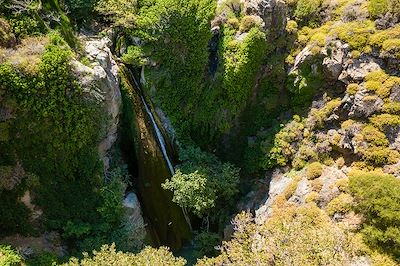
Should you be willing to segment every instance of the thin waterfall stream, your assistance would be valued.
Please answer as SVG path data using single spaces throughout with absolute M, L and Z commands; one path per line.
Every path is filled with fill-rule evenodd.
M 166 147 L 166 143 L 164 138 L 161 132 L 147 103 L 144 97 L 139 85 L 136 80 L 136 79 L 132 74 L 132 79 L 140 93 L 140 97 L 143 105 L 145 108 L 146 112 L 149 117 L 156 135 L 159 144 L 165 160 L 167 164 L 171 174 L 171 176 L 174 175 L 175 171 L 170 158 L 167 151 Z

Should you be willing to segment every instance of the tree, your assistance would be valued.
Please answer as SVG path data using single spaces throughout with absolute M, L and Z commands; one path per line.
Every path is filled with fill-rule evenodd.
M 199 217 L 207 216 L 217 203 L 223 201 L 222 208 L 226 204 L 237 191 L 237 185 L 239 180 L 238 169 L 227 163 L 221 163 L 215 156 L 202 152 L 199 148 L 189 147 L 181 151 L 180 157 L 184 162 L 180 165 L 172 178 L 164 183 L 162 187 L 173 192 L 173 201 L 185 210 L 188 210 Z
M 187 174 L 182 173 L 180 169 L 178 169 L 171 179 L 166 181 L 162 186 L 165 189 L 170 190 L 174 192 L 173 201 L 185 210 L 189 210 L 197 216 L 201 217 L 211 209 L 215 206 L 215 201 L 216 197 L 215 192 L 207 182 L 207 177 L 197 171 Z

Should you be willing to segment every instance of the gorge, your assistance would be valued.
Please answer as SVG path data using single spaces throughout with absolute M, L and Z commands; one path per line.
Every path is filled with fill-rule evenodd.
M 396 266 L 400 261 L 400 5 L 398 0 L 66 0 L 0 0 L 0 266 L 91 266 L 114 265 L 122 266 L 197 265 L 307 265 Z

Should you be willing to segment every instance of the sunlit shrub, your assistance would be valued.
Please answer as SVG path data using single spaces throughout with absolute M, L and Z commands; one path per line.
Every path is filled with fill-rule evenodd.
M 321 176 L 323 169 L 323 165 L 321 163 L 317 162 L 312 162 L 307 168 L 306 173 L 307 177 L 309 180 L 313 180 Z

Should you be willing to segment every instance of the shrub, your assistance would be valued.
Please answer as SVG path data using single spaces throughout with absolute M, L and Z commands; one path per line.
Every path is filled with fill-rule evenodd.
M 272 147 L 268 146 L 265 147 L 266 149 L 271 148 L 265 151 L 269 153 L 267 154 L 267 158 L 265 158 L 265 168 L 271 168 L 276 165 L 284 166 L 293 159 L 293 157 L 297 150 L 297 142 L 301 141 L 303 136 L 304 124 L 303 122 L 299 122 L 294 119 L 290 122 L 276 134 L 273 143 Z
M 129 28 L 133 26 L 136 20 L 138 10 L 137 1 L 135 0 L 99 0 L 95 9 L 101 14 L 105 16 L 105 18 L 112 22 L 116 26 L 120 26 Z M 90 0 L 86 4 L 92 3 Z
M 21 265 L 22 259 L 20 255 L 13 249 L 9 246 L 4 245 L 0 245 L 0 265 L 9 266 L 14 266 Z
M 397 162 L 397 161 L 400 157 L 399 153 L 395 150 L 385 147 L 370 147 L 362 151 L 363 159 L 367 162 L 373 165 L 378 166 L 382 166 L 386 164 L 392 164 Z
M 381 115 L 376 115 L 372 117 L 369 119 L 372 124 L 376 126 L 379 130 L 386 130 L 388 126 L 389 127 L 396 127 L 400 125 L 400 117 L 396 115 L 388 114 L 379 114 Z
M 297 32 L 298 30 L 298 26 L 297 22 L 293 20 L 289 20 L 286 25 L 286 30 L 289 34 L 293 34 Z
M 377 146 L 387 146 L 389 143 L 386 137 L 386 135 L 372 125 L 366 125 L 362 130 L 361 134 L 363 135 L 364 140 L 366 140 L 369 144 Z
M 383 105 L 383 111 L 386 113 L 398 115 L 400 114 L 400 103 L 398 102 L 388 102 Z
M 242 32 L 247 32 L 254 27 L 256 27 L 258 23 L 258 20 L 256 16 L 251 16 L 247 15 L 242 18 L 240 22 L 240 26 L 239 30 Z
M 357 256 L 354 254 L 360 254 L 361 246 L 354 236 L 344 232 L 332 222 L 325 212 L 321 210 L 314 204 L 309 204 L 302 207 L 285 207 L 275 210 L 272 215 L 266 222 L 260 225 L 254 224 L 249 214 L 241 214 L 235 217 L 233 223 L 235 230 L 233 237 L 230 241 L 223 242 L 221 249 L 221 255 L 215 258 L 204 258 L 198 261 L 198 266 L 213 265 L 346 265 L 351 263 L 352 256 Z
M 365 220 L 361 231 L 367 243 L 373 247 L 382 250 L 395 257 L 400 257 L 400 245 L 399 238 L 400 230 L 399 226 L 400 222 L 400 201 L 397 200 L 400 198 L 400 180 L 390 175 L 383 174 L 379 172 L 356 172 L 351 175 L 349 186 L 356 203 L 355 210 L 363 215 Z
M 201 232 L 196 234 L 194 238 L 194 249 L 195 255 L 197 258 L 201 258 L 205 256 L 209 256 L 213 257 L 217 255 L 218 253 L 217 249 L 216 248 L 220 242 L 220 238 L 218 234 L 210 232 L 203 231 Z
M 240 24 L 238 19 L 236 17 L 234 18 L 229 18 L 226 23 L 232 28 L 237 30 L 238 29 L 239 29 Z
M 349 184 L 349 180 L 346 176 L 346 178 L 342 178 L 337 180 L 335 183 L 335 184 L 339 190 L 340 191 L 344 193 L 347 193 L 348 191 Z
M 339 196 L 330 201 L 326 208 L 327 208 L 327 213 L 332 217 L 335 213 L 339 213 L 344 214 L 350 211 L 353 204 L 353 197 L 350 195 L 345 193 L 341 193 Z
M 309 193 L 305 198 L 306 203 L 317 202 L 320 197 L 319 193 L 315 192 L 317 191 L 313 191 Z
M 360 87 L 358 84 L 354 83 L 351 83 L 347 86 L 346 91 L 349 95 L 355 95 L 358 91 Z
M 369 0 L 368 3 L 368 10 L 371 16 L 376 18 L 377 17 L 386 13 L 387 11 L 388 13 L 388 4 L 389 0 Z
M 294 12 L 294 16 L 298 22 L 299 21 L 302 25 L 311 25 L 319 21 L 319 16 L 318 18 L 319 13 L 321 10 L 322 1 L 320 0 L 298 0 L 296 6 L 296 8 Z
M 129 64 L 134 66 L 135 67 L 140 67 L 145 64 L 146 60 L 145 62 L 143 51 L 140 47 L 136 46 L 129 46 L 126 53 L 123 55 L 122 55 L 121 59 L 125 64 Z
M 388 54 L 392 55 L 396 58 L 399 58 L 400 60 L 400 39 L 391 39 L 384 41 L 382 45 L 382 51 Z
M 323 165 L 321 163 L 317 162 L 313 162 L 308 166 L 306 170 L 306 174 L 308 179 L 311 180 L 315 179 L 321 176 L 323 169 Z
M 69 262 L 62 265 L 67 266 L 76 266 L 83 265 L 81 266 L 98 265 L 110 265 L 129 266 L 133 265 L 138 266 L 159 265 L 172 266 L 183 266 L 186 264 L 186 260 L 180 257 L 174 257 L 167 247 L 161 247 L 157 249 L 151 247 L 147 247 L 137 254 L 127 253 L 122 252 L 115 249 L 115 245 L 113 244 L 109 246 L 107 245 L 102 246 L 100 251 L 93 251 L 93 256 L 89 257 L 87 253 L 84 253 L 84 258 L 80 260 L 76 258 L 71 258 Z

